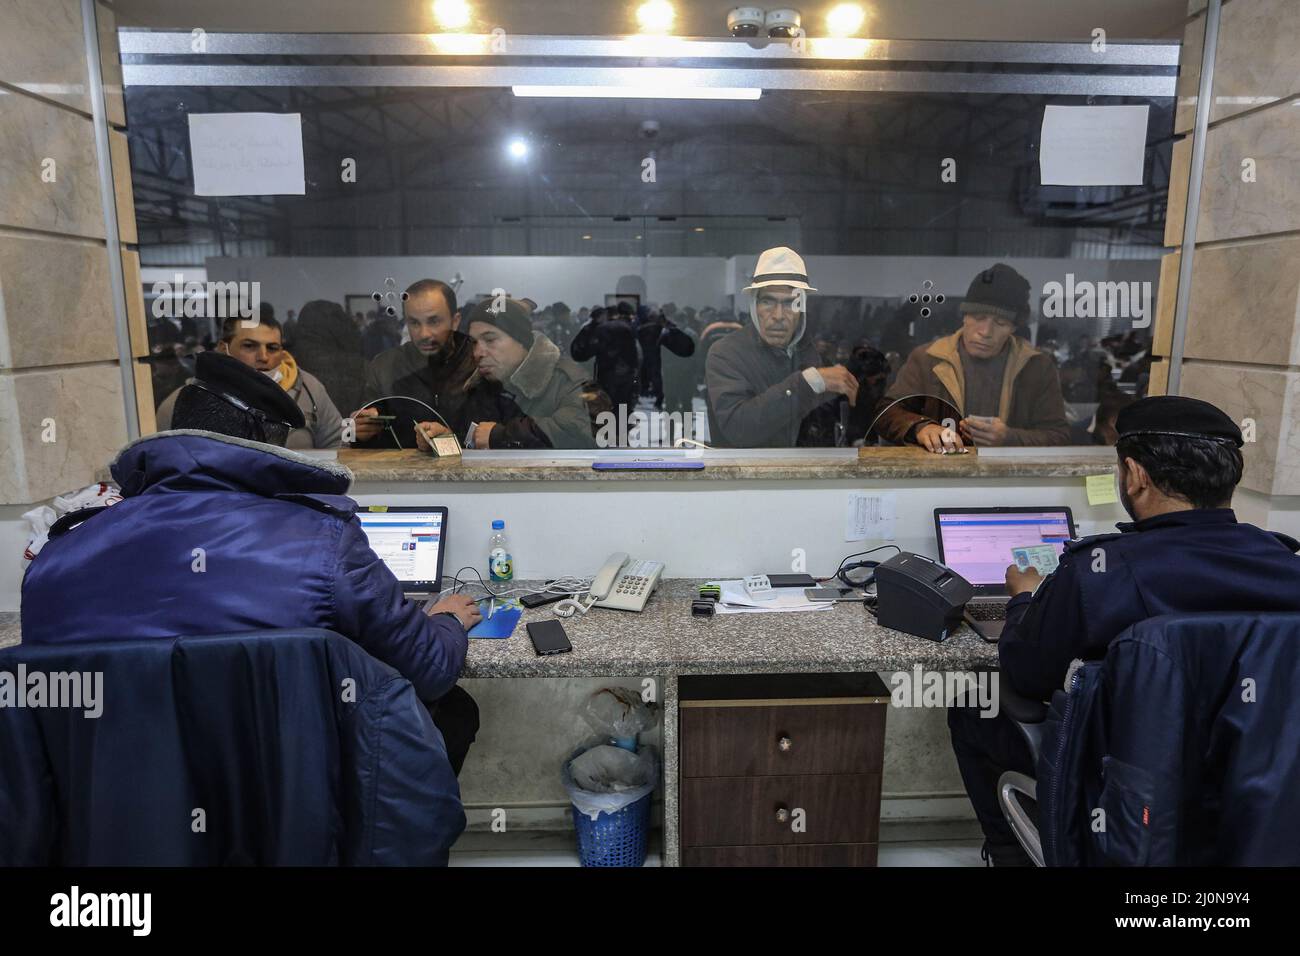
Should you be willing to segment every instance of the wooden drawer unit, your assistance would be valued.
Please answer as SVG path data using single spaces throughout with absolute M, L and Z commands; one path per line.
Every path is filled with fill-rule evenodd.
M 849 867 L 857 866 L 874 867 L 877 862 L 877 844 L 812 844 L 795 846 L 733 847 L 697 847 L 683 849 L 682 864 L 689 867 L 787 867 L 820 866 Z
M 841 773 L 879 773 L 882 767 L 885 707 L 823 704 L 800 704 L 776 700 L 767 706 L 684 706 L 681 711 L 681 772 L 684 777 L 711 776 L 750 776 Z
M 757 846 L 775 844 L 875 843 L 878 838 L 880 774 L 795 775 L 791 776 L 681 778 L 682 814 L 681 840 L 684 846 Z M 803 831 L 792 829 L 794 811 L 803 810 Z
M 680 828 L 684 866 L 759 866 L 876 865 L 884 737 L 889 691 L 875 674 L 794 674 L 679 678 Z

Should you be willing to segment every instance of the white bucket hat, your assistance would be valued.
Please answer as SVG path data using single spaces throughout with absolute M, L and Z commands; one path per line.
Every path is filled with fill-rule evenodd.
M 751 292 L 767 286 L 788 286 L 816 293 L 818 290 L 809 284 L 805 262 L 798 254 L 788 247 L 776 247 L 765 251 L 760 255 L 750 285 L 744 288 L 743 292 Z

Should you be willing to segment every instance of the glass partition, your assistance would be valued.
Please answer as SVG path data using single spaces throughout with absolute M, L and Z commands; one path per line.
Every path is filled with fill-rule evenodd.
M 1169 184 L 1178 44 L 1009 43 L 804 40 L 664 40 L 493 36 L 211 35 L 198 53 L 190 33 L 123 33 L 131 167 L 161 428 L 199 350 L 217 347 L 280 377 L 310 419 L 295 446 L 414 447 L 447 431 L 468 448 L 648 447 L 693 441 L 730 448 L 1108 444 L 1116 411 L 1146 391 Z M 1042 161 L 1063 146 L 1045 119 L 1050 107 L 1137 107 L 1136 180 L 1127 184 L 1045 185 Z M 256 182 L 284 158 L 285 142 L 258 140 L 259 113 L 301 118 L 301 192 L 267 196 Z M 247 195 L 205 195 L 227 158 L 265 148 L 276 157 L 246 169 Z M 208 114 L 235 114 L 236 127 L 194 127 Z

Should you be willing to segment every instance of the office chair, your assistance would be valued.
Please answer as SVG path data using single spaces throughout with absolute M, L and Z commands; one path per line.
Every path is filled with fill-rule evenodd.
M 1020 844 L 1036 866 L 1041 867 L 1045 865 L 1041 841 L 1035 817 L 1023 803 L 1022 797 L 1037 805 L 1037 784 L 1035 779 L 1016 771 L 1006 771 L 1000 777 L 998 783 L 998 796 L 1003 815 Z M 998 686 L 1000 711 L 1011 720 L 1026 742 L 1034 765 L 1038 766 L 1046 732 L 1045 722 L 1048 712 L 1048 704 L 1023 697 L 1010 688 L 1008 681 L 1000 680 Z
M 1000 806 L 1019 842 L 1037 865 L 1212 866 L 1300 866 L 1300 703 L 1293 691 L 1300 683 L 1300 613 L 1206 614 L 1161 615 L 1131 626 L 1111 644 L 1104 659 L 1071 667 L 1071 691 L 1056 691 L 1050 707 L 1001 692 L 1001 705 L 1025 736 L 1035 757 L 1037 780 L 1015 773 L 1004 773 L 997 784 Z M 1036 802 L 1037 822 L 1020 801 L 1024 796 Z
M 154 640 L 19 646 L 0 651 L 0 671 L 87 676 L 64 683 L 78 688 L 76 706 L 0 707 L 0 865 L 185 866 L 242 865 L 446 865 L 448 849 L 466 826 L 459 790 L 440 734 L 408 681 L 346 638 L 315 628 Z

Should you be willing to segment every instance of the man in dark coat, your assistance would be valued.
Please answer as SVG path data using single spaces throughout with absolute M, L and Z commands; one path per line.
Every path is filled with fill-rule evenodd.
M 304 305 L 298 318 L 293 347 L 293 355 L 298 365 L 319 379 L 338 408 L 351 411 L 358 408 L 369 396 L 365 395 L 366 361 L 362 353 L 362 334 L 340 304 L 324 300 L 312 300 Z
M 619 416 L 618 405 L 625 405 L 629 416 L 636 407 L 639 395 L 640 350 L 637 336 L 631 324 L 633 312 L 630 303 L 620 302 L 615 312 L 602 308 L 593 309 L 590 321 L 576 334 L 570 346 L 570 355 L 577 363 L 595 358 L 594 376 L 597 383 L 608 396 L 614 407 L 614 415 Z
M 281 447 L 290 429 L 303 425 L 302 411 L 277 384 L 232 357 L 209 351 L 198 356 L 195 382 L 185 387 L 176 401 L 173 424 L 181 430 L 150 435 L 125 446 L 110 467 L 124 499 L 49 541 L 25 574 L 22 598 L 23 642 L 48 643 L 161 638 L 262 629 L 316 627 L 341 633 L 410 680 L 443 732 L 453 767 L 457 772 L 477 728 L 477 709 L 456 683 L 467 651 L 466 630 L 480 619 L 475 604 L 464 595 L 448 595 L 427 610 L 405 599 L 399 582 L 370 547 L 348 496 L 351 472 L 337 463 L 308 458 Z
M 355 411 L 356 444 L 365 447 L 416 448 L 415 423 L 429 418 L 445 420 L 446 426 L 462 440 L 469 425 L 477 419 L 468 383 L 476 368 L 472 341 L 460 330 L 461 316 L 454 289 L 439 280 L 423 279 L 411 285 L 403 294 L 404 321 L 411 341 L 377 355 L 368 365 L 365 390 L 367 406 Z M 395 416 L 395 421 L 381 423 L 373 419 L 381 415 Z
M 732 447 L 795 447 L 804 418 L 822 404 L 844 394 L 852 405 L 857 397 L 858 381 L 841 364 L 822 368 L 815 347 L 802 340 L 806 327 L 806 294 L 818 291 L 810 285 L 803 260 L 792 249 L 782 247 L 766 250 L 759 258 L 752 282 L 744 291 L 750 294 L 752 322 L 741 331 L 718 342 L 708 353 L 705 367 L 712 443 Z
M 1072 659 L 1098 660 L 1126 627 L 1148 618 L 1171 613 L 1300 611 L 1300 542 L 1238 521 L 1229 505 L 1243 470 L 1241 430 L 1217 407 L 1189 397 L 1162 396 L 1143 399 L 1121 410 L 1117 419 L 1117 477 L 1121 502 L 1134 522 L 1120 524 L 1118 533 L 1085 537 L 1067 546 L 1058 567 L 1047 577 L 1009 565 L 1005 576 L 1011 599 L 999 644 L 1001 678 L 1022 696 L 1044 701 L 1063 684 Z M 986 851 L 996 865 L 1027 865 L 1028 861 L 1001 814 L 995 791 L 1002 771 L 1034 772 L 1025 743 L 1005 714 L 990 718 L 969 707 L 951 707 L 948 714 L 953 745 L 966 787 L 986 836 Z

